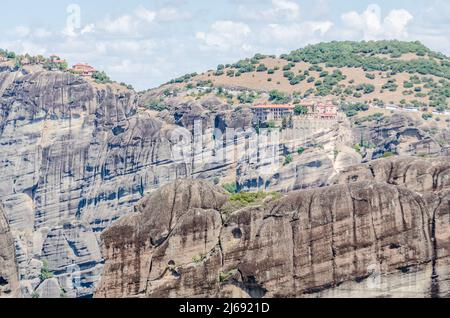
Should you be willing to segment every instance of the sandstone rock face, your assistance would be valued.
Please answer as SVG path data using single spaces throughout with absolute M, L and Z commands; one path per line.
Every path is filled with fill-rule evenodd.
M 31 271 L 34 260 L 47 260 L 51 270 L 57 275 L 64 275 L 68 264 L 77 265 L 76 275 L 80 276 L 81 283 L 76 295 L 80 296 L 92 294 L 92 282 L 97 274 L 101 260 L 96 240 L 96 232 L 100 230 L 114 218 L 129 210 L 127 203 L 136 199 L 136 181 L 124 186 L 117 184 L 109 171 L 117 160 L 116 155 L 109 151 L 117 140 L 113 130 L 118 126 L 128 124 L 127 119 L 135 113 L 135 97 L 128 91 L 117 92 L 108 86 L 101 90 L 78 78 L 66 73 L 50 72 L 39 72 L 25 75 L 10 73 L 2 78 L 0 102 L 0 122 L 1 172 L 0 197 L 4 203 L 5 212 L 16 241 L 16 250 L 23 295 L 30 295 L 36 286 L 36 275 L 39 271 Z M 113 206 L 113 211 L 104 213 L 94 213 L 99 206 L 106 208 Z M 130 124 L 139 127 L 138 119 Z M 101 189 L 97 186 L 101 183 L 105 186 Z M 114 173 L 125 174 L 117 169 Z
M 342 138 L 348 138 L 341 135 L 349 123 L 341 120 L 337 121 L 331 120 L 327 121 L 295 119 L 293 129 L 283 129 L 277 138 L 276 148 L 271 142 L 265 143 L 264 136 L 261 132 L 258 136 L 261 140 L 252 149 L 247 156 L 240 158 L 237 168 L 237 181 L 239 190 L 248 191 L 255 191 L 259 190 L 288 192 L 289 191 L 327 185 L 331 176 L 344 167 L 361 162 L 361 157 L 354 150 L 343 146 L 349 141 Z M 340 151 L 341 155 L 336 157 L 336 151 L 344 147 L 346 151 Z M 287 161 L 288 156 L 293 160 L 291 162 Z
M 254 166 L 247 164 L 243 164 L 239 166 L 238 175 L 239 190 L 249 191 L 259 189 L 259 190 L 288 192 L 293 190 L 324 186 L 328 184 L 329 177 L 335 173 L 333 161 L 329 157 L 325 151 L 313 151 L 300 155 L 296 160 L 289 164 L 283 166 L 282 157 L 279 162 L 273 169 L 267 173 L 262 173 L 263 167 L 258 165 Z
M 14 245 L 14 241 L 7 221 L 4 215 L 2 206 L 0 204 L 0 297 L 13 297 L 18 295 L 18 276 L 15 256 Z
M 95 84 L 67 73 L 42 71 L 30 73 L 4 68 L 0 70 L 0 198 L 4 206 L 4 214 L 13 237 L 22 297 L 29 297 L 35 292 L 52 297 L 57 295 L 55 281 L 68 297 L 91 297 L 103 271 L 104 256 L 99 246 L 101 233 L 114 221 L 122 217 L 121 222 L 136 222 L 134 207 L 140 200 L 159 188 L 175 180 L 186 178 L 235 180 L 241 190 L 287 191 L 329 185 L 331 177 L 344 178 L 339 172 L 364 159 L 352 149 L 354 140 L 360 138 L 346 119 L 314 129 L 302 126 L 282 131 L 279 145 L 273 152 L 273 157 L 279 159 L 276 167 L 268 166 L 266 161 L 259 156 L 265 146 L 254 142 L 265 136 L 252 130 L 252 114 L 247 106 L 235 107 L 224 104 L 216 98 L 194 101 L 168 101 L 169 109 L 159 113 L 143 110 L 135 92 L 113 84 Z M 138 232 L 154 241 L 137 248 L 143 260 L 139 266 L 145 272 L 149 261 L 143 256 L 152 255 L 167 233 L 178 233 L 176 227 L 185 224 L 184 229 L 189 232 L 189 222 L 200 222 L 207 231 L 204 253 L 213 245 L 221 205 L 208 206 L 193 204 L 188 214 L 175 224 L 167 221 L 158 232 Z M 128 278 L 132 283 L 119 292 L 114 288 L 116 295 L 150 292 L 159 281 L 153 275 L 151 279 L 140 273 Z M 40 275 L 45 263 L 55 277 L 41 287 Z M 394 122 L 386 130 L 393 139 L 405 126 L 404 121 L 398 124 Z M 242 290 L 227 285 L 225 289 L 231 294 L 242 295 Z M 294 154 L 293 162 L 282 165 L 288 153 Z M 438 195 L 431 194 L 424 199 L 431 202 L 437 201 Z M 297 154 L 298 147 L 308 148 L 303 154 Z M 420 138 L 433 141 L 420 131 Z M 208 262 L 216 259 L 212 255 L 204 260 Z M 159 219 L 148 222 L 158 226 Z M 123 286 L 118 277 L 115 286 Z M 130 257 L 129 263 L 137 266 Z M 228 130 L 235 130 L 229 137 Z
M 176 201 L 166 190 L 159 191 L 142 201 L 135 216 L 123 218 L 112 226 L 102 235 L 105 271 L 96 297 L 341 297 L 345 296 L 386 297 L 449 297 L 449 282 L 449 187 L 445 182 L 439 181 L 438 189 L 426 182 L 419 181 L 423 174 L 418 167 L 426 167 L 430 173 L 432 165 L 444 171 L 450 167 L 450 162 L 442 165 L 436 162 L 426 165 L 427 160 L 417 160 L 417 182 L 409 189 L 403 185 L 390 184 L 384 179 L 371 179 L 371 172 L 364 181 L 352 180 L 348 183 L 344 173 L 336 179 L 344 182 L 324 188 L 291 192 L 279 199 L 251 205 L 225 215 L 223 199 L 214 200 L 209 204 L 188 204 L 177 223 L 171 219 L 180 214 L 178 206 L 163 213 L 160 206 L 169 206 L 174 202 L 189 202 L 190 192 L 195 181 L 191 181 L 185 186 L 171 185 L 178 188 Z M 380 175 L 389 175 L 390 166 L 401 166 L 401 159 L 376 161 Z M 221 192 L 199 183 L 195 188 L 206 188 Z M 447 180 L 442 172 L 435 180 Z M 149 232 L 147 225 L 156 230 Z M 365 171 L 362 165 L 357 171 Z
M 368 151 L 367 156 L 367 160 L 371 160 L 381 158 L 385 152 L 389 152 L 396 153 L 403 156 L 414 156 L 418 155 L 437 156 L 443 154 L 443 148 L 438 141 L 439 139 L 444 141 L 448 132 L 442 128 L 436 129 L 439 133 L 435 136 L 426 132 L 422 121 L 414 119 L 402 113 L 397 113 L 379 122 L 375 121 L 360 125 L 356 125 L 353 129 L 352 135 L 354 139 L 353 144 L 359 143 L 361 139 L 374 144 L 375 148 Z
M 378 182 L 404 186 L 413 191 L 424 193 L 440 191 L 450 187 L 450 157 L 441 157 L 426 159 L 410 157 L 394 157 L 396 158 L 382 159 L 361 165 L 351 166 L 341 171 L 331 182 L 335 184 L 345 184 L 353 182 Z
M 116 222 L 113 227 L 102 234 L 103 244 L 103 255 L 112 261 L 107 263 L 98 292 L 102 296 L 122 297 L 140 294 L 146 291 L 148 285 L 159 283 L 162 277 L 176 277 L 178 264 L 192 262 L 193 257 L 209 253 L 216 246 L 222 225 L 221 215 L 218 210 L 226 202 L 227 197 L 222 190 L 204 181 L 188 181 L 178 181 L 163 187 L 148 197 L 142 200 L 137 207 L 138 214 L 125 217 Z
M 133 212 L 134 205 L 147 193 L 167 183 L 180 178 L 212 178 L 227 175 L 236 161 L 235 155 L 226 155 L 235 148 L 235 140 L 229 140 L 223 149 L 216 151 L 216 146 L 224 143 L 215 140 L 215 132 L 233 128 L 240 129 L 236 140 L 244 139 L 252 114 L 247 110 L 238 114 L 218 105 L 217 100 L 207 100 L 200 104 L 192 103 L 175 105 L 169 114 L 174 122 L 160 120 L 148 112 L 138 111 L 138 100 L 134 92 L 112 85 L 94 85 L 70 74 L 58 72 L 40 72 L 25 74 L 6 69 L 0 74 L 0 198 L 4 203 L 4 210 L 16 242 L 16 252 L 20 275 L 22 295 L 30 296 L 39 284 L 40 263 L 45 260 L 62 287 L 69 285 L 67 281 L 76 281 L 70 294 L 79 297 L 91 296 L 101 271 L 103 261 L 98 246 L 98 236 L 113 220 Z M 190 140 L 185 146 L 177 144 L 178 138 L 187 134 Z M 182 154 L 190 154 L 186 159 Z M 211 112 L 220 108 L 219 112 Z

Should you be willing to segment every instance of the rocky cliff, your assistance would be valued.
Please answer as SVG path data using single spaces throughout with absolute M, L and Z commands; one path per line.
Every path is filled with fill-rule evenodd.
M 387 152 L 405 156 L 436 156 L 445 154 L 444 145 L 450 144 L 450 138 L 448 126 L 438 126 L 437 121 L 430 123 L 404 112 L 394 113 L 390 116 L 385 116 L 378 120 L 373 120 L 360 123 L 356 120 L 352 130 L 353 142 L 354 144 L 363 142 L 372 144 L 372 146 L 365 150 L 363 154 L 366 161 L 380 158 Z
M 449 255 L 449 194 L 450 162 L 448 157 L 430 161 L 418 159 L 405 164 L 407 159 L 380 159 L 371 165 L 356 166 L 341 173 L 335 180 L 335 186 L 292 192 L 280 198 L 270 197 L 230 211 L 230 202 L 220 189 L 200 181 L 180 181 L 165 187 L 146 198 L 137 207 L 138 214 L 121 219 L 102 234 L 102 250 L 106 260 L 104 274 L 96 296 L 102 297 L 318 297 L 362 296 L 375 297 L 449 297 L 448 269 Z
M 14 241 L 7 221 L 4 215 L 3 209 L 0 204 L 0 297 L 13 297 L 18 295 L 18 276 L 15 257 L 14 245 Z
M 40 71 L 32 72 L 0 69 L 0 196 L 13 238 L 22 296 L 59 297 L 62 292 L 69 297 L 91 297 L 103 271 L 104 257 L 100 248 L 100 234 L 114 221 L 123 216 L 133 215 L 135 205 L 143 198 L 159 188 L 177 179 L 190 178 L 207 179 L 217 183 L 236 182 L 239 190 L 287 191 L 330 185 L 338 172 L 392 148 L 384 142 L 389 139 L 382 135 L 372 156 L 359 153 L 352 148 L 360 137 L 360 128 L 355 127 L 342 115 L 337 122 L 328 122 L 312 129 L 304 123 L 294 123 L 295 128 L 281 130 L 277 143 L 266 142 L 268 132 L 258 132 L 252 129 L 252 115 L 247 104 L 235 108 L 214 96 L 195 100 L 170 99 L 166 111 L 156 112 L 142 109 L 136 93 L 113 83 L 101 84 L 75 76 L 69 73 Z M 408 149 L 412 139 L 402 137 L 410 123 L 403 119 L 393 119 L 384 131 L 399 149 Z M 438 155 L 440 151 L 434 139 L 420 129 L 419 135 L 425 143 L 434 142 L 428 155 Z M 378 128 L 372 125 L 365 130 L 374 138 Z M 52 278 L 42 279 L 42 272 L 50 272 Z M 221 205 L 207 208 L 221 213 Z M 415 149 L 424 148 L 422 141 L 416 143 Z M 261 155 L 265 151 L 269 153 L 268 158 Z M 406 153 L 421 154 L 418 150 Z M 290 155 L 294 156 L 290 162 L 286 159 Z M 200 205 L 196 209 L 206 210 Z M 145 289 L 140 285 L 139 293 Z M 266 159 L 276 159 L 268 163 Z
M 110 149 L 115 139 L 114 130 L 136 112 L 135 97 L 132 92 L 115 90 L 112 86 L 98 87 L 67 73 L 51 72 L 39 72 L 31 74 L 22 74 L 11 72 L 2 76 L 0 103 L 0 120 L 1 174 L 0 197 L 4 204 L 7 217 L 16 240 L 16 251 L 23 295 L 30 295 L 40 283 L 39 275 L 44 261 L 48 263 L 49 270 L 59 277 L 63 287 L 70 276 L 66 275 L 68 265 L 73 266 L 72 273 L 81 277 L 78 289 L 73 290 L 75 295 L 81 296 L 89 294 L 92 283 L 98 273 L 101 257 L 97 244 L 95 233 L 100 230 L 114 218 L 125 212 L 128 201 L 133 201 L 132 195 L 138 190 L 131 191 L 137 182 L 130 182 L 124 189 L 118 184 L 111 180 L 110 167 L 117 159 Z M 123 200 L 122 204 L 114 203 L 112 211 L 104 213 L 93 213 L 93 209 L 102 205 L 106 211 L 113 195 L 116 200 Z M 131 125 L 138 126 L 138 118 Z M 124 171 L 114 170 L 119 175 Z M 102 188 L 97 187 L 102 182 Z
M 137 94 L 116 84 L 100 84 L 77 77 L 69 73 L 40 71 L 36 72 L 18 72 L 8 69 L 0 72 L 0 197 L 14 238 L 22 296 L 31 296 L 44 283 L 40 277 L 43 269 L 50 271 L 61 288 L 69 297 L 90 297 L 102 271 L 103 261 L 98 245 L 99 235 L 113 220 L 133 212 L 134 205 L 146 194 L 169 182 L 181 178 L 235 178 L 236 152 L 237 144 L 246 138 L 252 115 L 248 109 L 240 111 L 230 110 L 216 99 L 208 99 L 199 102 L 175 103 L 169 111 L 157 114 L 139 109 Z M 227 129 L 238 129 L 230 139 L 222 139 Z

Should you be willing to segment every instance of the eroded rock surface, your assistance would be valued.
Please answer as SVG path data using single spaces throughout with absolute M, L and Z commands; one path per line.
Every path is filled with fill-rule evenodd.
M 103 262 L 98 245 L 99 234 L 113 221 L 124 215 L 132 214 L 134 205 L 147 193 L 179 178 L 212 178 L 227 175 L 236 158 L 223 156 L 228 150 L 215 154 L 214 130 L 230 127 L 245 127 L 251 122 L 251 114 L 247 109 L 245 117 L 229 111 L 212 99 L 200 104 L 177 104 L 168 115 L 173 121 L 166 121 L 146 111 L 138 111 L 138 98 L 134 92 L 115 84 L 95 84 L 67 73 L 41 71 L 33 73 L 23 73 L 3 69 L 0 75 L 0 196 L 4 204 L 5 214 L 16 242 L 16 253 L 23 296 L 30 296 L 41 283 L 38 276 L 44 260 L 69 296 L 86 297 L 91 296 L 101 273 Z M 202 146 L 197 150 L 189 143 L 184 147 L 173 148 L 180 136 L 179 130 L 191 135 L 196 119 L 200 120 L 200 135 L 195 136 Z M 193 154 L 188 159 L 176 157 L 177 153 Z M 208 108 L 221 109 L 219 113 L 212 113 Z M 77 282 L 75 285 L 66 283 L 71 280 Z M 228 144 L 234 148 L 233 140 Z
M 386 117 L 379 121 L 372 121 L 354 126 L 352 134 L 354 139 L 353 144 L 360 143 L 361 139 L 366 142 L 373 144 L 373 149 L 367 149 L 366 159 L 367 161 L 383 157 L 386 152 L 395 153 L 404 156 L 437 156 L 444 153 L 444 149 L 443 145 L 448 144 L 448 130 L 441 127 L 433 127 L 427 126 L 423 120 L 415 119 L 407 114 L 403 113 L 396 113 L 389 117 Z
M 14 245 L 14 241 L 10 229 L 9 225 L 4 215 L 3 209 L 0 203 L 0 297 L 13 297 L 18 295 L 18 276 L 15 256 Z
M 342 170 L 332 181 L 332 183 L 339 184 L 345 184 L 353 182 L 360 182 L 364 181 L 369 182 L 378 182 L 404 186 L 413 191 L 424 193 L 439 191 L 450 187 L 450 157 L 440 157 L 425 159 L 414 157 L 405 157 L 407 156 L 376 160 L 366 164 L 351 166 Z
M 366 177 L 361 180 L 347 179 L 350 171 L 342 172 L 334 185 L 324 188 L 291 192 L 279 199 L 255 203 L 230 213 L 224 213 L 225 200 L 214 200 L 209 204 L 187 204 L 195 194 L 189 194 L 192 187 L 220 193 L 220 189 L 190 180 L 185 187 L 181 181 L 148 197 L 138 207 L 138 215 L 123 218 L 101 235 L 104 242 L 102 250 L 106 260 L 104 273 L 97 297 L 284 297 L 341 297 L 345 296 L 392 297 L 449 297 L 449 289 L 449 188 L 446 175 L 450 165 L 445 159 L 428 161 L 423 159 L 411 162 L 406 182 L 393 183 L 386 176 L 400 176 L 405 174 L 391 172 L 391 167 L 406 168 L 402 157 L 373 162 L 375 174 L 365 165 L 353 168 L 354 172 Z M 171 207 L 173 202 L 186 204 L 179 220 L 179 208 L 162 210 L 161 206 Z M 428 173 L 436 182 L 428 182 Z M 432 171 L 440 171 L 439 176 Z M 172 192 L 178 197 L 175 201 Z
M 215 180 L 220 183 L 236 181 L 240 190 L 288 191 L 329 185 L 333 176 L 364 159 L 352 147 L 360 138 L 360 131 L 353 129 L 348 119 L 340 117 L 337 123 L 322 123 L 317 131 L 307 125 L 283 130 L 278 147 L 274 149 L 272 158 L 278 158 L 278 165 L 271 167 L 260 155 L 265 146 L 254 142 L 265 136 L 252 130 L 252 114 L 247 104 L 237 107 L 229 105 L 214 97 L 196 101 L 167 100 L 168 109 L 158 113 L 142 109 L 136 93 L 118 85 L 93 83 L 67 73 L 41 71 L 28 73 L 3 67 L 0 72 L 0 199 L 4 205 L 4 212 L 14 243 L 22 296 L 28 297 L 38 290 L 46 295 L 57 295 L 42 286 L 56 286 L 54 282 L 71 297 L 88 297 L 92 295 L 102 273 L 104 260 L 99 246 L 101 233 L 114 221 L 122 217 L 134 224 L 134 206 L 143 198 L 155 190 L 177 179 L 192 178 Z M 398 149 L 400 153 L 422 154 L 420 149 L 432 149 L 426 154 L 435 155 L 440 152 L 435 140 L 421 130 L 414 135 L 405 120 L 394 118 L 378 137 L 376 127 L 368 126 L 369 137 L 380 138 L 372 155 L 376 157 L 384 151 Z M 143 281 L 136 290 L 128 284 L 118 295 L 156 291 L 155 285 L 160 281 L 154 277 L 150 279 L 139 272 L 129 279 Z M 203 226 L 209 229 L 221 214 L 220 205 L 209 207 L 194 205 L 187 215 L 203 215 L 205 219 Z M 137 249 L 143 255 L 153 255 L 154 249 L 168 233 L 163 232 L 152 237 L 151 246 Z M 435 203 L 440 197 L 443 203 L 436 208 L 435 215 L 445 208 L 445 196 L 431 195 L 423 197 L 427 204 Z M 54 276 L 51 282 L 41 282 L 39 276 L 45 264 Z M 210 248 L 216 235 L 215 230 L 209 230 L 206 247 Z M 430 178 L 417 175 L 417 187 L 409 190 L 419 191 L 422 177 L 428 185 Z M 191 142 L 181 146 L 176 143 L 187 134 Z M 241 290 L 227 286 L 228 292 L 241 294 Z M 192 216 L 183 221 L 199 222 L 199 217 Z M 235 130 L 231 138 L 223 139 L 231 128 Z M 139 266 L 145 271 L 149 261 L 143 261 Z M 180 224 L 169 223 L 170 233 Z M 384 178 L 375 178 L 374 182 L 387 183 Z M 179 158 L 179 154 L 189 154 L 188 158 Z M 293 156 L 292 163 L 286 160 L 289 154 Z M 306 152 L 298 151 L 303 146 Z M 210 273 L 217 278 L 217 272 Z
M 208 253 L 216 247 L 222 225 L 220 209 L 227 201 L 227 197 L 222 190 L 205 181 L 187 181 L 178 181 L 163 187 L 148 197 L 142 200 L 137 207 L 138 214 L 125 217 L 116 222 L 113 227 L 102 234 L 103 244 L 103 255 L 111 261 L 107 263 L 98 294 L 104 296 L 121 297 L 145 293 L 148 285 L 158 284 L 163 277 L 178 277 L 177 268 L 180 264 L 191 263 L 194 257 Z

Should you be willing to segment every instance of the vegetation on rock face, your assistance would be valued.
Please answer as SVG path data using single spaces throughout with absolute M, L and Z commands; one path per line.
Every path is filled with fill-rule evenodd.
M 43 263 L 39 277 L 41 281 L 42 282 L 48 279 L 53 278 L 53 273 L 49 270 L 48 266 L 48 262 L 45 260 L 44 259 Z
M 56 70 L 65 71 L 68 69 L 68 65 L 67 62 L 55 63 L 49 60 L 47 60 L 44 64 L 44 68 L 48 70 Z
M 289 155 L 286 155 L 284 159 L 284 163 L 282 164 L 287 165 L 293 162 L 293 158 L 292 155 L 288 154 Z
M 434 116 L 430 113 L 424 113 L 423 112 L 422 117 L 424 120 L 428 120 L 432 118 Z
M 105 72 L 101 71 L 97 71 L 92 74 L 92 78 L 98 83 L 110 83 L 111 81 L 111 80 Z
M 123 82 L 121 82 L 120 85 L 124 87 L 125 87 L 130 90 L 134 90 L 134 88 L 131 84 L 127 84 Z
M 355 124 L 361 124 L 365 122 L 377 121 L 381 121 L 384 117 L 385 116 L 381 113 L 377 113 L 370 115 L 359 118 L 355 120 Z
M 238 95 L 237 98 L 238 99 L 240 103 L 245 104 L 249 104 L 253 103 L 256 97 L 256 95 L 254 92 L 246 93 L 248 92 L 243 92 Z
M 0 49 L 0 56 L 2 56 L 8 59 L 14 59 L 16 57 L 16 53 L 14 52 L 2 49 Z
M 308 113 L 308 108 L 305 107 L 300 105 L 296 105 L 294 109 L 294 113 L 297 115 L 303 115 Z
M 235 181 L 234 183 L 230 183 L 224 184 L 222 186 L 228 193 L 233 194 L 237 193 L 237 185 Z
M 147 109 L 157 111 L 162 111 L 168 109 L 168 107 L 166 103 L 161 99 L 157 100 L 152 100 L 148 102 L 145 106 Z
M 221 283 L 225 282 L 235 275 L 238 271 L 237 269 L 234 269 L 227 272 L 220 272 L 218 278 L 219 282 Z
M 251 204 L 265 199 L 268 197 L 277 198 L 282 194 L 280 194 L 276 192 L 268 192 L 261 191 L 257 192 L 244 192 L 236 193 L 231 196 L 229 200 L 232 202 L 238 202 L 242 204 L 242 205 L 246 205 Z
M 289 95 L 285 93 L 281 92 L 277 90 L 273 90 L 269 92 L 269 101 L 275 104 L 285 104 L 289 103 L 290 99 Z
M 192 259 L 193 262 L 197 264 L 202 262 L 206 259 L 207 255 L 201 254 L 200 255 L 194 256 Z
M 369 105 L 364 103 L 342 103 L 340 107 L 343 112 L 349 117 L 353 117 L 354 116 L 360 111 L 365 111 L 369 109 Z
M 172 80 L 167 83 L 169 84 L 180 83 L 187 82 L 192 78 L 198 75 L 197 73 L 189 73 L 191 74 L 186 74 L 182 76 Z
M 243 192 L 234 194 L 230 197 L 230 201 L 238 201 L 243 204 L 248 204 L 253 203 L 258 200 L 260 199 L 264 199 L 267 195 L 267 193 L 263 192 Z

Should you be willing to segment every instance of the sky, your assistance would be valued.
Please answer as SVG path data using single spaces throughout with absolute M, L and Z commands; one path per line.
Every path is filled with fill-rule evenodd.
M 258 53 L 279 55 L 314 43 L 337 40 L 366 40 L 395 39 L 411 41 L 419 40 L 432 49 L 450 55 L 450 0 L 386 0 L 382 1 L 348 0 L 238 0 L 95 0 L 58 0 L 27 1 L 23 0 L 2 0 L 0 11 L 0 48 L 11 50 L 21 54 L 44 55 L 57 54 L 68 60 L 69 64 L 86 62 L 105 72 L 114 80 L 131 84 L 138 90 L 155 87 L 181 75 L 215 69 L 218 64 L 232 63 Z

